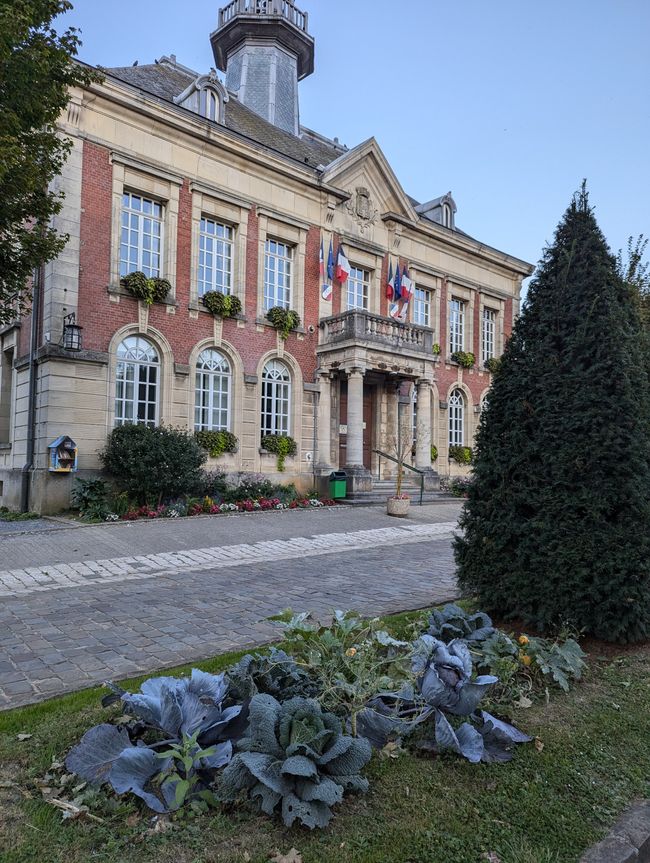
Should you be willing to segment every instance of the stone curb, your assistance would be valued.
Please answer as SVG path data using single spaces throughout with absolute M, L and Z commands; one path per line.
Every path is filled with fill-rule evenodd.
M 581 859 L 580 863 L 650 863 L 650 801 L 642 801 L 629 807 L 614 825 L 607 837 L 588 851 Z

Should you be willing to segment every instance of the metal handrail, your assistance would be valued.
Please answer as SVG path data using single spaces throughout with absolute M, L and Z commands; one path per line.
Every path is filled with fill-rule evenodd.
M 422 506 L 423 504 L 424 482 L 425 472 L 422 470 L 409 465 L 402 461 L 401 464 L 402 467 L 412 471 L 420 476 L 420 496 L 419 505 Z M 381 477 L 381 457 L 400 465 L 400 460 L 384 452 L 374 448 L 373 452 L 380 456 L 378 468 L 379 473 L 379 477 Z

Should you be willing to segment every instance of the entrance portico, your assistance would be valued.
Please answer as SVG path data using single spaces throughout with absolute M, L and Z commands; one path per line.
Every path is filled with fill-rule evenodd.
M 415 437 L 415 466 L 425 473 L 425 488 L 435 488 L 438 476 L 431 468 L 431 390 L 434 380 L 434 365 L 432 347 L 433 334 L 430 329 L 402 323 L 363 311 L 353 310 L 321 321 L 321 340 L 318 348 L 320 397 L 318 415 L 316 472 L 325 477 L 334 468 L 344 469 L 348 475 L 348 490 L 351 494 L 373 490 L 373 477 L 379 473 L 377 450 L 394 454 L 395 443 L 403 431 L 404 421 L 400 414 L 400 392 L 410 384 L 417 390 L 418 422 Z M 390 463 L 383 459 L 381 463 L 387 477 L 394 472 Z

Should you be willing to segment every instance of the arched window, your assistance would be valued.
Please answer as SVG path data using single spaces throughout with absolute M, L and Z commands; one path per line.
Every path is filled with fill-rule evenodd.
M 206 87 L 200 91 L 200 113 L 208 119 L 216 122 L 219 121 L 220 113 L 219 95 L 215 90 L 210 87 Z
M 450 228 L 452 227 L 452 214 L 450 205 L 448 203 L 444 203 L 442 207 L 442 220 L 443 226 Z
M 449 446 L 464 446 L 465 404 L 465 398 L 461 390 L 456 389 L 452 393 L 449 399 L 448 411 L 449 413 Z
M 291 399 L 291 380 L 288 368 L 281 362 L 277 360 L 271 360 L 265 365 L 262 376 L 261 421 L 261 431 L 263 436 L 271 434 L 284 435 L 289 435 L 289 415 Z
M 116 385 L 115 402 L 115 425 L 138 424 L 153 426 L 158 424 L 159 384 L 160 363 L 157 351 L 149 341 L 140 336 L 131 336 L 124 339 L 117 348 Z
M 225 356 L 215 349 L 206 349 L 199 354 L 196 367 L 195 390 L 195 430 L 200 431 L 205 430 L 210 431 L 229 430 L 231 423 L 231 382 L 232 376 L 230 364 Z

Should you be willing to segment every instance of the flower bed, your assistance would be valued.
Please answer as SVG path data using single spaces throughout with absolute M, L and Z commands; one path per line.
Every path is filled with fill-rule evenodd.
M 149 520 L 167 518 L 192 517 L 202 515 L 218 515 L 239 512 L 249 512 L 279 510 L 310 509 L 336 505 L 336 501 L 329 499 L 322 500 L 312 497 L 293 500 L 288 503 L 284 503 L 278 498 L 245 499 L 232 503 L 214 501 L 210 496 L 198 501 L 180 501 L 167 505 L 161 505 L 156 507 L 144 506 L 129 509 L 124 514 L 109 513 L 106 517 L 105 521 L 124 521 Z

